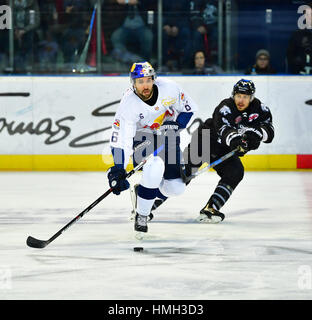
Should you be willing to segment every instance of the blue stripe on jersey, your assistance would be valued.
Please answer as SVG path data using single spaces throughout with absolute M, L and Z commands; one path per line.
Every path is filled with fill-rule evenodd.
M 112 156 L 113 154 L 114 163 L 116 167 L 124 169 L 125 158 L 124 151 L 123 149 L 119 148 L 111 148 Z
M 176 120 L 178 123 L 180 128 L 186 128 L 187 125 L 189 121 L 193 114 L 193 112 L 183 112 L 179 114 Z

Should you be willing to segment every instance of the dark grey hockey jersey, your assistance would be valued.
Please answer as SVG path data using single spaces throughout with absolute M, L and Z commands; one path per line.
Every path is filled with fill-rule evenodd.
M 224 100 L 214 110 L 211 128 L 212 130 L 212 134 L 220 144 L 226 144 L 226 138 L 231 132 L 236 131 L 243 134 L 246 128 L 247 127 L 251 127 L 262 131 L 263 137 L 261 142 L 270 143 L 274 137 L 274 128 L 272 122 L 272 115 L 268 107 L 263 104 L 259 99 L 255 98 L 253 100 L 248 107 L 243 111 L 238 110 L 232 97 Z

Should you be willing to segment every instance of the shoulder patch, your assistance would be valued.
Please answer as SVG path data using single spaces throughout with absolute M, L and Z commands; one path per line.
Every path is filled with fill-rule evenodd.
M 262 102 L 261 104 L 261 108 L 264 112 L 268 112 L 269 110 L 267 106 L 265 106 Z
M 225 106 L 222 107 L 219 111 L 221 114 L 226 115 L 231 113 L 231 111 L 229 107 L 225 105 Z
M 120 129 L 120 120 L 119 119 L 115 119 L 113 123 L 114 128 L 118 130 Z

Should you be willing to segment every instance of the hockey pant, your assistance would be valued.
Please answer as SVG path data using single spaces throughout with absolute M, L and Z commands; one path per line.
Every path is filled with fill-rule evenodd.
M 158 147 L 163 144 L 164 148 L 158 155 L 149 159 L 143 167 L 142 177 L 138 188 L 137 203 L 137 212 L 142 215 L 149 215 L 156 198 L 165 199 L 168 197 L 175 196 L 182 194 L 185 189 L 185 185 L 181 178 L 180 167 L 180 163 L 182 156 L 179 144 L 179 136 L 174 136 L 176 143 L 167 140 L 169 139 L 156 141 L 158 137 L 150 139 L 153 143 L 146 147 L 143 151 L 139 150 L 133 157 L 134 166 L 135 165 L 140 162 L 141 158 L 146 156 L 152 152 Z M 135 140 L 134 145 L 138 145 L 142 140 L 139 141 Z

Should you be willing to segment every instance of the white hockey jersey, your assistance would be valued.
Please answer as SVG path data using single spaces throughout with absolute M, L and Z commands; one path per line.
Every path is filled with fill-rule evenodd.
M 181 112 L 196 112 L 198 108 L 195 102 L 176 83 L 167 79 L 158 79 L 154 82 L 158 89 L 158 98 L 155 104 L 151 106 L 146 103 L 135 94 L 132 88 L 130 88 L 125 92 L 115 115 L 112 127 L 112 133 L 110 146 L 114 148 L 120 148 L 124 150 L 125 154 L 125 166 L 126 166 L 132 153 L 133 139 L 137 131 L 148 131 L 152 132 L 159 129 L 163 122 L 169 120 L 175 121 Z

